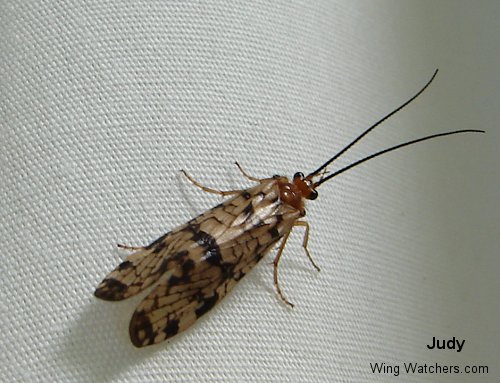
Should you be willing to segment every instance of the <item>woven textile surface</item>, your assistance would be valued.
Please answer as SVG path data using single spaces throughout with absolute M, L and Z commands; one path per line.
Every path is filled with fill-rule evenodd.
M 0 1 L 0 159 L 0 239 L 2 247 L 0 307 L 0 382 L 372 382 L 389 380 L 393 373 L 373 373 L 370 364 L 488 365 L 489 375 L 399 373 L 398 380 L 411 382 L 494 381 L 499 341 L 499 180 L 498 43 L 496 33 L 500 8 L 497 1 L 296 1 L 108 1 Z M 250 174 L 259 177 L 309 172 L 331 157 L 372 123 L 402 103 L 423 86 L 438 66 L 440 71 L 434 83 L 417 101 L 375 130 L 332 166 L 331 171 L 386 147 L 426 135 L 458 129 L 486 129 L 488 134 L 466 134 L 439 139 L 378 158 L 320 186 L 318 199 L 307 204 L 307 218 L 311 225 L 309 249 L 321 271 L 312 268 L 301 246 L 303 231 L 298 227 L 289 239 L 280 267 L 281 288 L 295 307 L 286 307 L 275 294 L 270 264 L 274 251 L 243 279 L 229 296 L 185 333 L 157 346 L 137 350 L 128 339 L 128 322 L 143 295 L 118 303 L 101 302 L 92 295 L 97 284 L 126 256 L 115 244 L 143 245 L 222 201 L 192 186 L 178 171 L 183 168 L 204 185 L 225 190 L 250 187 L 233 164 L 237 160 Z M 463 351 L 426 349 L 432 337 L 466 339 Z

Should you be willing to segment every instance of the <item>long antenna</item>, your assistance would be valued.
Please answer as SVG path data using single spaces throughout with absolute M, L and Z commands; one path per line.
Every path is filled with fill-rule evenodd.
M 316 175 L 334 161 L 342 155 L 366 135 L 371 131 L 381 124 L 386 120 L 401 110 L 417 98 L 432 82 L 438 73 L 438 69 L 436 69 L 429 81 L 412 97 L 404 103 L 394 110 L 376 122 L 343 149 L 322 165 L 317 169 L 308 175 L 306 178 L 310 179 Z
M 460 130 L 442 133 L 427 136 L 407 142 L 388 148 L 370 155 L 340 169 L 326 177 L 321 179 L 313 184 L 313 190 L 319 186 L 323 183 L 360 164 L 381 155 L 398 149 L 407 146 L 420 142 L 428 140 L 439 137 L 456 134 L 469 132 L 486 133 L 482 130 L 476 130 L 471 129 L 467 130 Z

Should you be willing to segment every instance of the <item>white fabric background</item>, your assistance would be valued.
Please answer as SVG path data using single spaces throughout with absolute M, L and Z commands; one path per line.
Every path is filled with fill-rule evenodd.
M 361 382 L 388 381 L 391 376 L 371 374 L 369 362 L 407 362 L 490 365 L 489 376 L 401 374 L 399 381 L 494 381 L 498 378 L 499 258 L 499 193 L 498 22 L 500 11 L 498 1 L 379 1 L 251 2 L 111 1 L 1 1 L 0 198 L 1 284 L 0 381 L 112 382 Z M 141 350 L 134 348 L 127 337 L 128 321 L 140 297 L 119 303 L 100 302 L 92 296 L 97 283 L 125 256 L 114 248 L 116 243 L 145 244 L 221 200 L 199 191 L 179 176 L 183 167 L 204 184 L 224 189 L 248 186 L 232 163 L 237 159 L 251 174 L 262 177 L 313 170 L 369 125 L 408 98 L 426 82 L 437 66 L 441 71 L 432 87 L 418 100 L 352 149 L 341 164 L 405 140 L 452 129 L 485 128 L 488 135 L 464 135 L 441 139 L 379 158 L 319 188 L 320 198 L 307 206 L 311 225 L 310 250 L 322 270 L 319 274 L 309 265 L 300 245 L 300 229 L 291 238 L 281 265 L 282 288 L 296 307 L 288 310 L 275 296 L 271 268 L 264 260 L 227 299 L 190 330 L 167 343 Z M 425 346 L 433 336 L 466 339 L 464 351 L 428 351 Z

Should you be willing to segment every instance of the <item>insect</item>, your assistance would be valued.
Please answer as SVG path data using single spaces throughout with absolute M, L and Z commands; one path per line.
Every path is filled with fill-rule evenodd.
M 327 175 L 327 167 L 371 131 L 417 98 L 430 85 L 437 73 L 437 69 L 430 80 L 413 97 L 371 126 L 338 153 L 318 168 L 306 176 L 298 171 L 290 181 L 287 177 L 276 175 L 270 178 L 260 179 L 250 176 L 236 163 L 242 174 L 257 185 L 244 190 L 220 191 L 203 186 L 183 171 L 184 175 L 196 186 L 207 192 L 230 198 L 186 223 L 167 233 L 145 247 L 117 246 L 135 251 L 121 263 L 100 283 L 95 291 L 95 296 L 104 300 L 117 301 L 137 294 L 156 282 L 161 281 L 137 307 L 130 321 L 129 332 L 132 343 L 138 347 L 155 344 L 170 338 L 188 328 L 199 318 L 215 306 L 276 244 L 280 242 L 274 261 L 274 284 L 278 295 L 285 304 L 294 307 L 285 297 L 279 285 L 278 267 L 286 242 L 293 228 L 299 226 L 305 228 L 302 246 L 313 266 L 319 270 L 308 251 L 309 225 L 303 218 L 306 214 L 305 201 L 317 199 L 319 186 L 346 171 L 380 155 L 420 142 L 443 136 L 471 132 L 485 133 L 481 130 L 458 130 L 426 136 L 379 151 Z

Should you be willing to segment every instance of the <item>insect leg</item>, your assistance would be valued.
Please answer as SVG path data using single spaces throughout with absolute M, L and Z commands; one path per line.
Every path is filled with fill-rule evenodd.
M 274 266 L 273 274 L 274 278 L 274 284 L 276 288 L 278 294 L 282 301 L 288 305 L 293 308 L 294 306 L 293 304 L 286 299 L 281 290 L 279 285 L 278 276 L 278 265 L 286 243 L 288 238 L 291 231 L 288 231 L 283 238 L 273 262 Z
M 122 249 L 136 251 L 141 250 L 145 250 L 146 248 L 147 247 L 139 246 L 132 246 L 121 244 L 117 244 L 117 248 L 118 247 Z
M 240 164 L 236 161 L 235 164 L 243 175 L 248 179 L 252 181 L 259 182 L 259 184 L 261 180 L 258 178 L 251 176 L 242 168 Z
M 297 226 L 301 226 L 305 227 L 305 230 L 303 239 L 303 243 L 302 245 L 311 264 L 316 268 L 319 273 L 320 269 L 318 266 L 317 266 L 309 252 L 307 247 L 309 236 L 309 232 L 310 226 L 308 222 L 306 221 L 296 221 L 293 226 L 293 227 Z
M 201 184 L 190 176 L 186 171 L 182 170 L 181 170 L 185 177 L 192 183 L 199 188 L 206 192 L 207 192 L 224 196 L 232 195 L 241 193 L 241 190 L 237 190 L 223 191 L 207 187 Z

